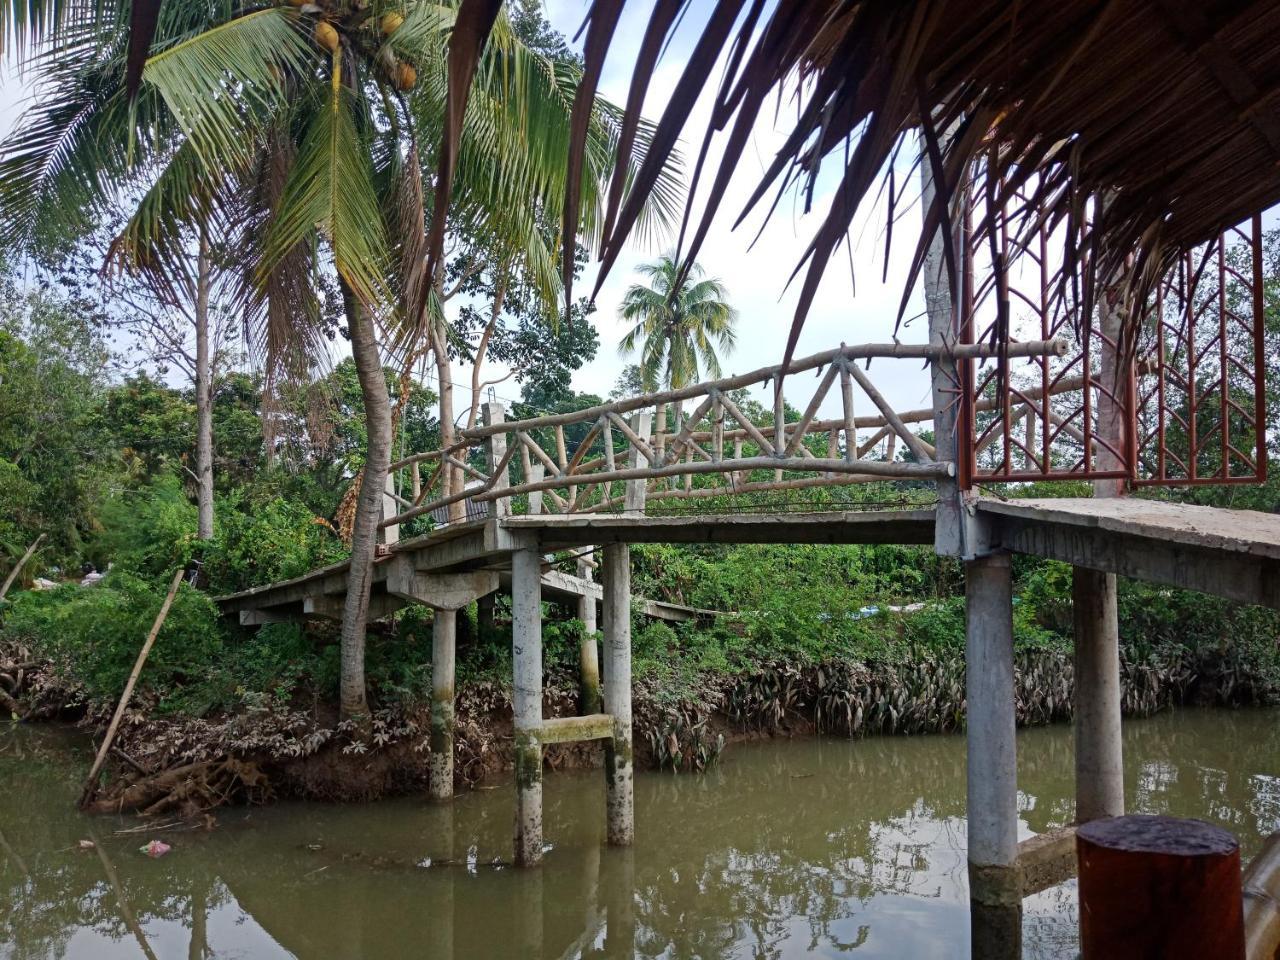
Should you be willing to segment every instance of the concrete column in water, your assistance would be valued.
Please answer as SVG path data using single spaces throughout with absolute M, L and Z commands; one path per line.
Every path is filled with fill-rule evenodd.
M 522 866 L 535 866 L 541 862 L 543 851 L 542 818 L 542 747 L 540 739 L 542 712 L 541 560 L 536 547 L 521 547 L 512 553 L 512 590 L 515 756 L 517 799 L 515 830 L 515 862 Z
M 1075 693 L 1073 719 L 1075 747 L 1076 797 L 1076 820 L 1081 823 L 1124 814 L 1123 755 L 1121 733 L 1121 699 L 1116 587 L 1116 575 L 1075 566 L 1073 570 L 1074 672 Z
M 1123 756 L 1116 574 L 1073 566 L 1074 672 L 1073 722 L 1075 742 L 1076 814 L 1079 823 L 1124 814 Z M 1102 336 L 1100 381 L 1106 389 L 1097 391 L 1097 469 L 1122 472 L 1127 466 L 1117 452 L 1126 450 L 1129 425 L 1125 367 L 1115 345 L 1120 342 L 1124 311 L 1110 290 L 1106 292 L 1098 309 Z M 1094 480 L 1094 497 L 1109 498 L 1125 496 L 1127 484 L 1124 479 Z
M 1020 948 L 1021 890 L 1017 867 L 1017 807 L 1011 568 L 1007 554 L 996 554 L 966 562 L 967 830 L 973 957 L 1016 957 Z
M 454 765 L 454 697 L 457 611 L 436 609 L 433 616 L 432 651 L 432 700 L 429 768 L 429 795 L 433 801 L 451 800 L 453 793 Z
M 613 716 L 613 739 L 606 742 L 607 837 L 609 845 L 628 846 L 634 839 L 633 750 L 631 679 L 630 550 L 626 543 L 605 545 L 603 553 L 603 606 L 605 661 L 604 701 L 606 711 Z
M 596 599 L 591 596 L 578 597 L 578 619 L 584 624 L 584 633 L 580 645 L 580 676 L 581 698 L 580 711 L 584 716 L 602 712 L 600 671 L 597 638 L 597 620 Z M 583 559 L 578 559 L 577 570 L 580 579 L 591 580 L 591 566 Z

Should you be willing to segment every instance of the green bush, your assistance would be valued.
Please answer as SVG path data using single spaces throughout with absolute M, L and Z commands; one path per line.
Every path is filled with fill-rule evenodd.
M 227 593 L 301 575 L 316 567 L 344 559 L 346 550 L 323 521 L 302 504 L 273 497 L 250 503 L 239 492 L 220 499 L 217 510 L 218 526 L 216 540 L 206 554 L 205 571 L 210 588 L 216 593 Z
M 0 636 L 26 644 L 38 658 L 48 658 L 64 682 L 81 688 L 89 702 L 116 702 L 162 603 L 166 587 L 116 569 L 101 582 L 91 587 L 64 586 L 52 591 L 20 593 L 5 611 Z M 215 705 L 208 689 L 224 668 L 226 636 L 213 603 L 206 595 L 184 584 L 179 590 L 138 681 L 138 695 L 157 695 L 162 710 L 199 708 L 189 700 L 190 688 L 200 688 L 205 710 Z
M 102 570 L 110 564 L 124 572 L 145 578 L 166 578 L 176 569 L 189 563 L 197 550 L 197 512 L 176 476 L 162 473 L 150 484 L 135 490 L 121 489 L 108 495 L 100 507 L 100 528 L 93 540 L 89 554 L 94 563 Z

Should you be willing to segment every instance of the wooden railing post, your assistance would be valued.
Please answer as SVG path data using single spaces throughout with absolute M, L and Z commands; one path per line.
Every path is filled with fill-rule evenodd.
M 624 500 L 624 509 L 628 512 L 643 512 L 645 508 L 646 490 L 647 481 L 643 479 L 626 481 Z M 648 412 L 633 414 L 630 424 L 632 432 L 648 445 L 651 417 Z M 633 443 L 630 447 L 628 459 L 628 469 L 640 469 L 643 452 Z
M 495 432 L 485 439 L 489 474 L 492 478 L 494 490 L 504 490 L 509 488 L 509 467 L 504 467 L 498 474 L 498 468 L 505 458 L 507 446 L 507 435 L 502 432 Z M 495 402 L 482 404 L 482 420 L 486 427 L 505 422 L 505 408 L 503 404 Z M 511 511 L 511 502 L 509 497 L 500 497 L 492 501 L 491 515 L 495 518 L 509 516 Z

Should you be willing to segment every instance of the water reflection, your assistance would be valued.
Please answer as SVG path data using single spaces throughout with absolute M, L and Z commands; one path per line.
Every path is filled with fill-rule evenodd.
M 179 957 L 644 957 L 968 956 L 970 928 L 965 860 L 963 739 L 954 737 L 775 743 L 735 748 L 705 777 L 640 776 L 636 786 L 638 847 L 628 851 L 604 848 L 603 783 L 599 772 L 546 777 L 546 835 L 553 846 L 541 871 L 510 868 L 511 787 L 479 791 L 440 808 L 409 799 L 361 807 L 298 805 L 224 813 L 213 833 L 136 832 L 138 820 L 84 819 L 70 809 L 85 760 L 55 731 L 12 728 L 0 736 L 0 958 Z M 1206 817 L 1238 833 L 1247 857 L 1280 822 L 1280 711 L 1178 713 L 1126 725 L 1126 790 L 1135 811 Z M 1019 738 L 1022 835 L 1063 824 L 1073 812 L 1072 752 L 1069 728 L 1028 731 Z M 1039 959 L 1075 955 L 1075 891 L 1070 883 L 1028 899 L 1023 920 L 1024 955 Z M 169 857 L 151 861 L 136 849 L 157 834 L 175 845 Z M 97 848 L 82 852 L 77 843 L 92 836 Z

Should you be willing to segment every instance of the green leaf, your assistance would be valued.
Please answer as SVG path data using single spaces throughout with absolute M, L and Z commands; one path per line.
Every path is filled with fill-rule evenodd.
M 284 102 L 286 74 L 314 72 L 316 56 L 301 28 L 305 22 L 292 8 L 274 7 L 241 16 L 169 47 L 147 60 L 144 80 L 157 89 L 206 164 L 212 167 L 227 163 L 230 158 L 246 158 L 255 148 L 255 135 L 264 118 Z
M 372 176 L 369 147 L 357 128 L 355 95 L 344 86 L 336 85 L 311 116 L 304 139 L 286 184 L 278 210 L 268 230 L 263 257 L 257 272 L 259 282 L 265 284 L 271 270 L 314 230 L 319 230 L 330 246 L 339 275 L 367 305 L 389 303 L 387 287 L 388 253 L 382 213 Z

